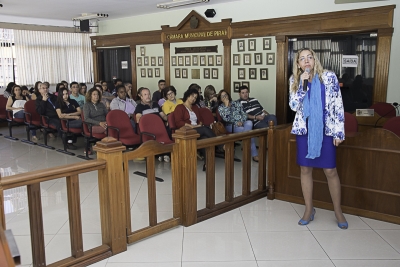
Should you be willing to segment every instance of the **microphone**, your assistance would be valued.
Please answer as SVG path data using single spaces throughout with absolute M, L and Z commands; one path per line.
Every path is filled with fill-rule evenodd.
M 397 102 L 393 102 L 392 106 L 393 105 L 394 106 L 392 110 L 391 108 L 388 112 L 381 116 L 379 118 L 376 122 L 374 126 L 374 128 L 376 128 L 379 121 L 381 119 L 390 113 L 394 110 L 397 110 L 398 108 L 398 104 Z
M 308 79 L 305 79 L 303 83 L 303 91 L 307 91 L 308 81 Z M 311 69 L 307 68 L 306 67 L 305 72 L 309 73 L 311 71 L 309 70 Z

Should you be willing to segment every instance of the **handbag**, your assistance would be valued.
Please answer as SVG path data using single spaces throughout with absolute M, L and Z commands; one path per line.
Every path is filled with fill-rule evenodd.
M 215 135 L 218 136 L 226 135 L 227 133 L 227 132 L 222 122 L 215 122 L 210 125 L 210 126 Z

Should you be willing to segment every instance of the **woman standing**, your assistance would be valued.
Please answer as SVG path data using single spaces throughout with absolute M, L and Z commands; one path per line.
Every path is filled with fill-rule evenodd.
M 232 101 L 231 97 L 227 91 L 221 89 L 218 95 L 218 100 L 222 103 L 218 108 L 218 112 L 223 120 L 227 123 L 225 127 L 227 131 L 231 131 L 233 124 L 233 132 L 236 133 L 252 130 L 253 126 L 253 122 L 247 119 L 247 113 L 244 112 L 241 104 L 236 101 Z M 255 143 L 255 139 L 251 137 L 251 154 L 254 162 L 258 162 L 259 161 L 257 149 Z
M 340 229 L 348 229 L 348 224 L 341 210 L 341 187 L 339 177 L 336 168 L 336 148 L 344 139 L 344 110 L 338 80 L 335 73 L 323 69 L 314 51 L 308 48 L 303 48 L 297 52 L 294 59 L 293 74 L 290 78 L 290 97 L 289 104 L 291 108 L 296 114 L 291 133 L 296 135 L 297 151 L 297 162 L 300 166 L 301 172 L 301 182 L 302 190 L 305 201 L 305 211 L 303 217 L 298 223 L 300 225 L 306 225 L 314 219 L 315 211 L 312 200 L 313 184 L 312 172 L 314 167 L 323 169 L 327 178 L 329 189 L 334 207 L 335 215 Z M 307 88 L 303 88 L 304 81 L 308 80 Z
M 174 111 L 177 105 L 183 103 L 182 99 L 176 99 L 176 90 L 174 86 L 170 86 L 163 89 L 163 94 L 165 94 L 167 98 L 167 99 L 162 106 L 162 108 L 163 112 L 167 115 Z

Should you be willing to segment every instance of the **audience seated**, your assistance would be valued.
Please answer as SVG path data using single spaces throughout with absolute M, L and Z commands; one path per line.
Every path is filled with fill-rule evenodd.
M 132 95 L 132 84 L 130 82 L 126 82 L 125 84 L 124 82 L 125 90 L 126 88 L 127 97 L 133 100 L 135 100 L 133 96 Z
M 162 96 L 162 92 L 163 90 L 166 86 L 166 81 L 162 79 L 158 81 L 158 90 L 153 93 L 152 100 L 153 102 L 157 102 L 157 104 L 159 100 L 163 98 Z
M 102 98 L 101 96 L 102 102 L 105 105 L 109 111 L 110 108 L 110 105 L 111 101 L 115 98 L 109 91 L 106 81 L 102 81 L 101 86 Z
M 38 83 L 40 84 L 37 84 L 38 89 L 38 93 L 36 101 L 36 110 L 40 115 L 48 117 L 47 118 L 47 123 L 52 126 L 56 128 L 59 135 L 60 137 L 61 135 L 61 126 L 59 118 L 57 113 L 55 109 L 55 106 L 57 101 L 57 97 L 54 95 L 49 93 L 47 85 L 43 83 Z M 50 133 L 48 137 L 54 137 L 54 135 Z
M 64 119 L 68 120 L 67 123 L 67 127 L 72 128 L 77 128 L 82 129 L 82 121 L 80 116 L 81 114 L 81 109 L 79 105 L 76 100 L 70 98 L 68 90 L 69 89 L 63 88 L 59 90 L 57 100 L 56 107 L 56 111 L 60 119 Z M 76 149 L 76 147 L 72 144 L 76 142 L 76 136 L 73 134 L 72 139 L 68 140 L 68 149 Z
M 110 109 L 113 110 L 121 110 L 125 112 L 128 116 L 130 118 L 130 122 L 135 132 L 136 128 L 135 124 L 134 117 L 135 110 L 137 105 L 135 101 L 127 97 L 127 95 L 126 90 L 124 85 L 120 85 L 118 86 L 117 87 L 117 98 L 113 99 L 110 105 Z
M 252 121 L 248 120 L 247 115 L 244 111 L 240 103 L 236 101 L 232 101 L 232 99 L 228 92 L 224 90 L 221 90 L 218 95 L 218 100 L 222 104 L 218 107 L 218 111 L 222 119 L 227 122 L 225 127 L 229 132 L 233 124 L 233 132 L 236 133 L 252 130 L 253 126 Z M 254 161 L 259 162 L 257 149 L 255 143 L 255 139 L 251 137 L 251 155 Z
M 79 91 L 79 84 L 77 82 L 73 82 L 70 84 L 71 92 L 70 99 L 72 99 L 76 101 L 79 105 L 82 109 L 85 103 L 85 96 L 80 94 Z
M 204 108 L 205 106 L 205 104 L 203 96 L 201 95 L 202 93 L 201 88 L 198 84 L 194 83 L 193 83 L 187 88 L 190 89 L 195 89 L 197 90 L 199 94 L 199 98 L 196 103 L 196 105 L 200 108 Z
M 167 88 L 164 88 L 161 92 L 161 98 L 157 101 L 159 102 L 157 102 L 160 107 L 162 108 L 162 107 L 166 101 L 167 99 L 166 93 L 165 90 Z
M 85 96 L 87 91 L 87 85 L 84 83 L 80 83 L 79 86 L 79 94 Z
M 139 123 L 141 117 L 147 114 L 157 114 L 162 118 L 164 122 L 167 122 L 167 117 L 160 107 L 159 107 L 158 103 L 151 100 L 151 94 L 149 89 L 147 88 L 140 88 L 138 92 L 138 94 L 141 100 L 140 101 L 135 110 L 136 116 L 136 121 Z
M 163 92 L 167 99 L 163 105 L 162 108 L 163 112 L 167 115 L 168 115 L 175 110 L 176 106 L 183 103 L 182 99 L 176 99 L 176 90 L 174 86 L 169 86 L 165 88 L 164 88 Z
M 12 89 L 15 84 L 14 82 L 10 82 L 7 86 L 3 93 L 3 96 L 8 99 L 11 94 Z
M 31 95 L 27 86 L 21 86 L 22 94 L 24 96 L 28 99 L 26 100 L 36 100 L 36 95 L 32 94 Z
M 117 86 L 122 85 L 123 85 L 123 83 L 122 79 L 118 78 L 117 77 L 114 81 L 114 88 L 112 92 L 112 95 L 115 97 L 117 97 Z
M 86 102 L 83 109 L 84 117 L 85 122 L 92 124 L 92 133 L 103 133 L 107 130 L 106 116 L 108 111 L 105 105 L 101 101 L 101 93 L 95 88 L 91 88 L 86 95 Z
M 218 103 L 216 91 L 213 85 L 208 85 L 205 87 L 204 94 L 204 101 L 205 107 L 207 107 L 212 113 L 216 113 L 216 111 L 218 108 Z

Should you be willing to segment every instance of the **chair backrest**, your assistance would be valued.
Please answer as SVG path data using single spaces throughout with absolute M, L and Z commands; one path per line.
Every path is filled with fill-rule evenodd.
M 344 112 L 345 118 L 345 125 L 344 123 L 345 133 L 359 132 L 358 131 L 358 122 L 356 118 L 353 114 L 346 112 Z
M 5 96 L 0 96 L 0 119 L 4 119 L 5 121 L 6 117 L 6 110 L 7 98 L 3 97 Z
M 40 116 L 36 110 L 36 101 L 34 100 L 30 100 L 26 102 L 24 106 L 25 118 L 25 123 L 37 126 L 40 126 L 40 120 L 41 120 Z
M 165 144 L 168 144 L 173 142 L 169 137 L 166 129 L 164 124 L 162 120 L 158 115 L 154 114 L 147 114 L 143 116 L 142 116 L 139 121 L 139 126 L 141 130 L 142 142 L 144 142 L 150 140 L 155 140 L 150 136 L 145 134 L 148 133 L 154 135 L 157 142 Z
M 85 123 L 84 116 L 84 112 L 81 112 L 81 118 L 83 123 L 82 124 L 83 134 L 86 136 L 90 136 L 90 131 L 87 123 Z
M 205 126 L 210 126 L 215 120 L 214 116 L 211 111 L 207 108 L 199 108 L 199 111 L 203 120 L 204 121 L 202 121 Z
M 396 111 L 394 107 L 391 104 L 383 102 L 378 102 L 374 104 L 369 108 L 374 109 L 374 110 L 377 114 L 383 117 L 388 118 L 395 117 L 396 115 Z
M 106 120 L 108 127 L 108 136 L 118 139 L 118 132 L 112 127 L 119 129 L 119 140 L 125 145 L 131 146 L 132 145 L 140 144 L 140 136 L 136 134 L 131 125 L 130 120 L 128 116 L 124 111 L 120 110 L 112 110 L 106 115 Z
M 385 125 L 384 123 L 383 128 L 388 130 L 394 133 L 398 136 L 400 137 L 400 117 L 394 117 L 385 122 Z
M 170 112 L 172 113 L 169 113 L 168 118 L 168 124 L 172 132 L 173 134 L 177 128 L 176 124 L 175 123 L 175 116 L 174 112 Z

